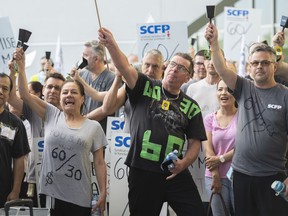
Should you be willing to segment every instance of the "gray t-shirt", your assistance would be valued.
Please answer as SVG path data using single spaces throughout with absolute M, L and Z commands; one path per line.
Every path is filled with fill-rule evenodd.
M 87 70 L 85 70 L 80 74 L 83 80 L 93 88 L 100 92 L 109 90 L 113 82 L 115 77 L 114 73 L 106 69 L 94 80 L 92 80 L 91 72 Z M 90 99 L 92 98 L 87 96 L 85 98 L 85 105 L 83 108 L 83 113 L 86 114 L 101 106 L 102 102 Z M 106 133 L 107 117 L 100 121 L 99 122 Z
M 238 103 L 238 114 L 239 112 L 236 141 L 236 149 L 233 158 L 232 166 L 235 170 L 250 176 L 266 176 L 273 175 L 277 173 L 285 173 L 286 154 L 288 146 L 287 142 L 288 120 L 288 89 L 284 86 L 280 84 L 268 89 L 262 89 L 258 88 L 249 80 L 247 80 L 238 76 L 236 86 L 233 94 Z
M 48 104 L 47 105 L 45 120 L 45 145 L 43 155 L 43 160 L 40 178 L 40 193 L 48 195 L 52 197 L 84 207 L 91 207 L 91 201 L 92 192 L 91 187 L 91 163 L 89 159 L 89 154 L 107 145 L 107 141 L 104 133 L 100 125 L 97 121 L 86 119 L 79 129 L 73 129 L 68 127 L 65 121 L 64 113 L 52 105 Z
M 109 90 L 114 80 L 114 76 L 115 76 L 112 72 L 106 69 L 94 80 L 92 80 L 91 72 L 87 70 L 84 71 L 80 74 L 84 81 L 88 84 L 93 88 L 100 92 Z M 87 96 L 85 99 L 84 115 L 99 107 L 102 105 L 102 102 L 94 100 Z

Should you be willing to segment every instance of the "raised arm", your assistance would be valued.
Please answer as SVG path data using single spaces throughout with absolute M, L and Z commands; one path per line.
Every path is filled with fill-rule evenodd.
M 121 78 L 117 78 L 115 75 L 115 79 L 111 87 L 104 98 L 102 106 L 99 107 L 93 110 L 86 115 L 90 119 L 99 121 L 112 114 L 124 104 L 125 100 L 125 95 L 126 93 L 124 84 L 119 90 L 119 86 L 122 82 Z
M 226 62 L 221 50 L 218 40 L 218 33 L 215 25 L 213 24 L 208 24 L 207 28 L 206 26 L 205 37 L 206 39 L 210 45 L 211 52 L 211 56 L 213 63 L 214 67 L 219 75 L 224 81 L 231 90 L 234 90 L 235 88 L 236 83 L 237 79 L 237 74 L 235 74 L 232 70 L 227 67 Z
M 103 44 L 108 50 L 110 54 L 112 60 L 115 66 L 118 70 L 124 77 L 129 88 L 132 89 L 135 87 L 137 79 L 138 79 L 138 74 L 136 70 L 133 66 L 129 64 L 128 60 L 124 53 L 121 51 L 116 42 L 112 34 L 109 30 L 105 28 L 101 28 L 98 32 L 99 36 L 98 38 L 101 44 Z
M 8 103 L 20 112 L 22 112 L 23 108 L 23 100 L 17 96 L 16 91 L 16 78 L 17 74 L 14 70 L 13 63 L 11 59 L 8 64 L 10 70 L 10 74 L 9 75 L 12 81 L 13 85 L 12 91 L 10 93 L 9 100 L 8 98 Z
M 102 92 L 100 92 L 96 90 L 86 83 L 79 75 L 79 71 L 74 66 L 70 72 L 70 76 L 74 79 L 79 81 L 84 87 L 84 88 L 86 95 L 90 97 L 94 100 L 98 101 L 103 102 L 103 100 L 107 92 L 106 91 Z
M 39 116 L 43 119 L 44 119 L 47 105 L 45 101 L 42 100 L 38 97 L 30 94 L 28 88 L 27 80 L 25 72 L 25 56 L 24 52 L 22 48 L 17 48 L 15 53 L 14 54 L 14 60 L 15 58 L 18 65 L 19 78 L 18 79 L 18 87 L 20 95 L 23 101 L 28 104 L 31 109 Z
M 122 78 L 120 73 L 117 70 L 115 73 L 115 78 L 113 83 L 106 95 L 103 101 L 103 105 L 101 106 L 104 112 L 106 112 L 108 116 L 109 115 L 113 113 L 122 106 L 123 106 L 125 102 L 126 94 L 125 85 L 122 85 Z M 119 88 L 121 85 L 123 86 L 120 88 Z

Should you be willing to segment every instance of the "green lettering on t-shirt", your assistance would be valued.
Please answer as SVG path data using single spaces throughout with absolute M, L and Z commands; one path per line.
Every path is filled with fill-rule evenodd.
M 175 149 L 179 150 L 179 152 L 182 151 L 183 146 L 184 142 L 184 140 L 178 137 L 171 135 L 168 136 L 166 151 L 165 150 L 165 155 L 167 155 Z
M 142 143 L 142 149 L 140 155 L 142 158 L 153 161 L 159 161 L 161 149 L 161 145 L 154 143 L 150 142 L 151 130 L 148 130 L 144 132 Z
M 161 87 L 159 86 L 152 86 L 151 88 L 150 83 L 149 81 L 146 81 L 145 86 L 143 92 L 143 96 L 153 97 L 151 98 L 158 100 L 156 101 L 160 101 L 161 95 Z
M 201 110 L 197 104 L 193 103 L 189 110 L 188 114 L 188 118 L 190 119 L 196 115 L 201 112 Z
M 187 113 L 192 102 L 186 98 L 183 98 L 182 102 L 180 104 L 180 112 L 181 110 L 184 114 L 188 114 Z
M 152 93 L 152 88 L 150 86 L 150 82 L 148 81 L 147 80 L 144 88 L 143 95 L 144 96 L 146 96 L 151 97 Z
M 143 158 L 149 160 L 158 162 L 160 158 L 161 148 L 162 150 L 162 145 L 151 142 L 150 143 L 151 130 L 146 130 L 143 136 L 142 145 L 142 149 L 140 155 Z M 167 155 L 175 149 L 182 151 L 184 140 L 178 137 L 171 135 L 169 135 L 166 143 L 165 155 Z
M 201 112 L 200 108 L 194 103 L 188 99 L 187 98 L 183 98 L 182 102 L 180 104 L 180 112 L 181 110 L 184 114 L 188 114 L 188 119 L 190 119 L 196 115 Z

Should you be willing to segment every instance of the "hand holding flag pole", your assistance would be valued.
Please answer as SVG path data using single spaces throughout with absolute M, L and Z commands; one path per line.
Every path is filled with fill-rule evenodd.
M 98 20 L 99 27 L 102 28 L 100 18 L 99 10 L 98 9 L 97 0 L 94 0 L 96 11 L 97 16 Z M 108 60 L 107 55 L 105 49 L 104 50 L 104 55 L 107 67 L 108 71 L 109 69 Z

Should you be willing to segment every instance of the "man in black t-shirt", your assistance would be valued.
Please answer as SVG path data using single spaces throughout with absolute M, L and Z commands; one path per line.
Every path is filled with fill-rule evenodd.
M 152 80 L 145 75 L 136 71 L 134 67 L 130 65 L 126 57 L 121 51 L 115 41 L 110 31 L 102 27 L 99 31 L 99 41 L 106 46 L 116 67 L 126 80 L 126 90 L 129 97 L 131 109 L 130 122 L 131 144 L 129 152 L 125 164 L 130 167 L 128 180 L 129 190 L 129 208 L 131 216 L 136 216 L 159 215 L 164 201 L 168 203 L 177 215 L 187 216 L 191 215 L 204 216 L 204 208 L 199 193 L 190 173 L 187 168 L 197 159 L 200 148 L 200 142 L 207 139 L 203 123 L 201 112 L 197 102 L 182 92 L 180 88 L 183 83 L 188 81 L 191 73 L 193 64 L 192 59 L 189 54 L 183 53 L 175 53 L 165 70 L 163 80 Z M 174 150 L 178 151 L 178 159 L 173 161 L 174 166 L 167 170 L 161 168 L 161 164 L 169 153 Z M 183 149 L 187 142 L 187 149 L 184 155 Z
M 30 152 L 26 131 L 25 127 L 20 119 L 5 109 L 5 104 L 8 99 L 13 86 L 12 82 L 9 76 L 3 73 L 0 73 L 0 208 L 2 208 L 6 201 L 17 199 L 19 196 L 20 191 L 24 173 L 24 156 Z

